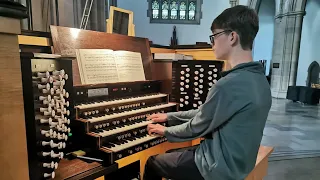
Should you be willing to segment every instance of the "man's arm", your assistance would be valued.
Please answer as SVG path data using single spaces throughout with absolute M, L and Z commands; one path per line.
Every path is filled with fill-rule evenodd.
M 184 123 L 185 122 L 187 122 L 195 116 L 199 111 L 199 109 L 194 109 L 196 110 L 183 111 L 175 112 L 171 112 L 167 113 L 167 118 L 169 126 L 172 126 Z
M 247 105 L 248 105 L 248 102 L 239 102 L 233 99 L 232 95 L 227 93 L 222 87 L 216 86 L 209 91 L 206 102 L 199 108 L 199 110 L 193 118 L 186 122 L 182 124 L 166 128 L 165 132 L 165 136 L 167 137 L 169 141 L 174 142 L 188 141 L 194 139 L 201 137 L 210 133 L 219 126 L 230 119 L 235 113 Z

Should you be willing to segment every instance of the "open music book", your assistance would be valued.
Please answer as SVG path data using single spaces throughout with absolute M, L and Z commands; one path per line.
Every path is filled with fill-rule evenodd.
M 81 82 L 83 84 L 111 83 L 116 82 L 141 81 L 145 80 L 144 68 L 143 67 L 141 55 L 140 53 L 127 51 L 115 51 L 108 49 L 76 49 L 76 54 Z

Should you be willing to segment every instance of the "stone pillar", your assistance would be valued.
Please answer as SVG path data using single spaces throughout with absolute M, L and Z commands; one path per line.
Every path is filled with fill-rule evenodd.
M 0 1 L 0 70 L 0 139 L 0 165 L 1 169 L 0 178 L 2 180 L 16 180 L 20 179 L 29 180 L 26 140 L 24 109 L 20 63 L 20 58 L 18 40 L 18 34 L 20 34 L 20 19 L 27 17 L 26 10 L 23 6 L 20 6 L 15 3 L 8 1 Z
M 292 86 L 296 84 L 297 68 L 299 56 L 300 43 L 303 17 L 305 13 L 304 11 L 292 11 L 284 14 L 280 14 L 275 17 L 275 31 L 273 51 L 271 66 L 271 88 L 272 96 L 276 98 L 286 98 L 288 86 Z

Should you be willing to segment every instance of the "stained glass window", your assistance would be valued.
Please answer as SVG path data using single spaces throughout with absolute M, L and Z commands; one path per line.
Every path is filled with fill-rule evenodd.
M 170 15 L 171 13 L 170 18 L 173 19 L 177 19 L 178 15 L 178 5 L 176 1 L 172 1 L 170 7 L 171 12 Z
M 152 3 L 152 18 L 154 19 L 158 19 L 159 17 L 159 2 L 156 0 L 154 0 Z
M 231 6 L 232 7 L 239 5 L 239 0 L 231 0 L 229 1 Z
M 195 14 L 196 6 L 194 2 L 192 0 L 189 4 L 189 20 L 194 20 L 195 18 Z
M 181 24 L 200 24 L 200 20 L 202 16 L 201 11 L 201 5 L 203 1 L 204 0 L 147 0 L 149 4 L 148 17 L 150 17 L 150 22 L 153 23 L 160 23 Z
M 162 4 L 162 19 L 168 19 L 169 17 L 169 6 L 167 1 L 163 1 Z
M 186 13 L 187 7 L 185 2 L 183 0 L 180 4 L 180 10 L 179 8 L 180 13 L 179 11 L 180 17 L 179 19 L 184 20 L 186 19 Z

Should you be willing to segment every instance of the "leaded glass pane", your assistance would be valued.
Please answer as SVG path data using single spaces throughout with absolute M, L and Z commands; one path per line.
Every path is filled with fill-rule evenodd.
M 195 1 L 194 3 L 193 1 L 189 3 L 189 20 L 195 20 L 195 12 L 196 8 Z
M 185 20 L 186 18 L 186 12 L 187 8 L 186 3 L 182 1 L 180 4 L 180 9 L 179 7 L 180 15 L 180 19 Z
M 152 3 L 152 15 L 153 19 L 158 19 L 159 17 L 159 6 L 160 8 L 158 0 L 154 0 Z
M 163 1 L 162 4 L 162 19 L 168 19 L 168 18 L 169 14 L 168 16 L 169 12 L 169 6 L 167 1 Z
M 177 14 L 178 10 L 178 5 L 176 1 L 172 1 L 171 4 L 170 8 L 171 10 L 171 19 L 177 19 L 178 13 Z

